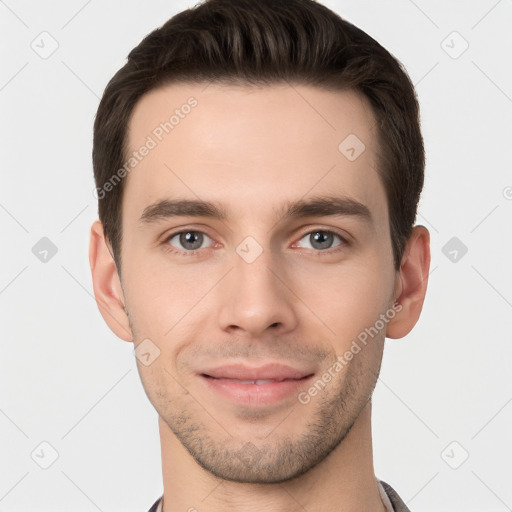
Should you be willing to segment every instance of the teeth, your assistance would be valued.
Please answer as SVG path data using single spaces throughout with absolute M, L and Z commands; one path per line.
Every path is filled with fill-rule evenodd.
M 272 383 L 277 381 L 270 379 L 249 380 L 242 381 L 237 379 L 225 379 L 225 380 L 239 383 L 244 384 L 251 384 L 262 385 Z

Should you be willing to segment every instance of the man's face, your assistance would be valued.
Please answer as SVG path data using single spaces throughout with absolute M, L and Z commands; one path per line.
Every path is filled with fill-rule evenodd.
M 335 449 L 368 403 L 380 369 L 385 330 L 378 321 L 393 306 L 397 274 L 394 269 L 385 191 L 377 172 L 377 132 L 369 104 L 354 92 L 331 92 L 312 87 L 284 85 L 260 88 L 179 84 L 151 92 L 138 101 L 129 125 L 128 154 L 137 150 L 151 138 L 156 144 L 128 175 L 122 207 L 122 279 L 124 298 L 136 346 L 148 338 L 161 352 L 149 366 L 137 362 L 144 389 L 165 424 L 201 466 L 221 478 L 247 482 L 278 482 L 304 473 Z M 208 201 L 225 213 L 224 219 L 209 215 L 204 209 L 150 208 L 160 201 Z M 295 202 L 323 198 L 340 200 L 337 216 L 330 210 L 287 209 Z M 179 122 L 167 133 L 157 128 L 193 96 L 198 105 L 180 110 Z M 372 335 L 350 360 L 343 357 L 361 333 L 373 327 Z M 309 391 L 330 368 L 331 378 Z M 341 359 L 343 368 L 333 364 Z

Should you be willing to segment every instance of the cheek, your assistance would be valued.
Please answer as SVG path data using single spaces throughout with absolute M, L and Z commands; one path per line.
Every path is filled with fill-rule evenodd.
M 164 411 L 170 407 L 176 408 L 177 401 L 181 400 L 181 397 L 187 394 L 183 387 L 178 384 L 178 378 L 174 369 L 167 364 L 165 358 L 161 356 L 153 361 L 149 366 L 144 365 L 137 361 L 138 372 L 140 377 L 143 388 L 149 400 L 159 412 Z
M 155 258 L 151 261 L 146 257 L 134 254 L 132 258 L 127 260 L 123 268 L 124 275 L 123 279 L 125 292 L 131 318 L 137 329 L 139 336 L 165 340 L 172 336 L 195 315 L 203 308 L 203 299 L 214 286 L 218 279 L 218 273 L 221 269 L 208 269 L 203 265 L 185 265 L 172 267 L 166 263 L 163 257 Z
M 327 266 L 320 271 L 313 273 L 308 277 L 303 279 L 297 295 L 302 298 L 311 313 L 306 313 L 310 318 L 307 324 L 317 323 L 332 341 L 336 352 L 342 351 L 361 333 L 375 325 L 381 314 L 385 312 L 389 306 L 389 298 L 392 293 L 392 275 L 388 269 L 384 269 L 375 261 L 373 265 Z

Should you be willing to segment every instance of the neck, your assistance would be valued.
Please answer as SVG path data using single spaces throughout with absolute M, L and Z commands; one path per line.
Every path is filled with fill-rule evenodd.
M 371 402 L 369 402 L 341 443 L 321 462 L 299 477 L 282 483 L 262 484 L 252 484 L 235 482 L 219 479 L 200 467 L 163 420 L 159 417 L 164 492 L 163 512 L 187 511 L 194 512 L 275 512 L 285 510 L 292 512 L 308 510 L 308 512 L 354 512 L 364 510 L 379 512 L 385 511 L 380 497 L 374 472 L 371 433 Z

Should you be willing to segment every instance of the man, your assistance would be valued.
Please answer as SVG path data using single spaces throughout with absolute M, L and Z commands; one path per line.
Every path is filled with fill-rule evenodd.
M 375 477 L 373 466 L 371 431 L 371 397 L 379 373 L 385 338 L 400 338 L 409 333 L 419 318 L 425 296 L 430 259 L 428 230 L 413 223 L 423 182 L 424 156 L 417 101 L 410 80 L 397 61 L 372 38 L 313 0 L 209 0 L 180 13 L 145 38 L 130 54 L 126 65 L 109 81 L 95 120 L 93 157 L 100 218 L 91 228 L 90 261 L 96 299 L 103 318 L 119 338 L 134 343 L 141 382 L 159 417 L 164 492 L 150 511 L 408 511 L 393 487 Z

